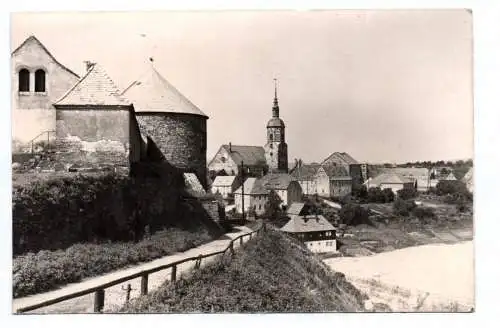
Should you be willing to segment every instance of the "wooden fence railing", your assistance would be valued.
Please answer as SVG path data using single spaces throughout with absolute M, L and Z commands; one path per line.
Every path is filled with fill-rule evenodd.
M 116 279 L 112 281 L 82 290 L 39 302 L 35 304 L 16 309 L 16 313 L 22 313 L 35 310 L 40 308 L 45 307 L 61 302 L 89 294 L 94 292 L 94 312 L 99 313 L 103 311 L 105 300 L 105 289 L 136 278 L 141 278 L 141 295 L 146 295 L 148 292 L 148 278 L 150 274 L 171 268 L 170 282 L 174 282 L 177 278 L 177 267 L 183 263 L 195 261 L 195 269 L 200 268 L 202 260 L 211 257 L 224 254 L 229 250 L 232 256 L 235 252 L 233 244 L 239 240 L 241 245 L 243 245 L 243 238 L 248 236 L 250 241 L 253 236 L 264 232 L 266 229 L 265 223 L 262 223 L 259 228 L 251 232 L 239 236 L 231 240 L 228 246 L 223 250 L 207 254 L 201 254 L 197 256 L 184 259 L 145 270 L 126 276 Z

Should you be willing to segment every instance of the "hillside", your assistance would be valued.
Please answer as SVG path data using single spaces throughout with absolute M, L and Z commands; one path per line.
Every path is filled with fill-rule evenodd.
M 363 303 L 365 296 L 346 280 L 343 274 L 331 271 L 321 260 L 315 257 L 299 242 L 279 232 L 269 229 L 265 233 L 248 242 L 235 254 L 232 260 L 228 256 L 205 266 L 188 277 L 182 278 L 173 284 L 167 283 L 151 294 L 134 301 L 119 311 L 134 313 L 196 312 L 349 312 L 364 311 Z

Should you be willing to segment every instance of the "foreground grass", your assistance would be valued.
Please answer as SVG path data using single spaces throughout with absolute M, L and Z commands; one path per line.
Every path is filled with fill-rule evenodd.
M 207 231 L 190 232 L 177 229 L 169 229 L 156 234 L 149 239 L 143 240 L 137 243 L 131 242 L 118 242 L 98 244 L 87 243 L 74 245 L 66 249 L 51 251 L 44 250 L 37 253 L 29 253 L 15 257 L 13 261 L 13 294 L 15 298 L 48 291 L 65 284 L 78 282 L 85 278 L 96 276 L 132 265 L 151 260 L 195 247 L 214 239 Z
M 193 273 L 190 277 L 184 277 L 174 283 L 167 283 L 151 294 L 133 301 L 119 312 L 137 313 L 194 312 L 316 312 L 335 311 L 350 312 L 363 311 L 364 295 L 346 280 L 343 274 L 331 271 L 322 261 L 315 257 L 299 242 L 279 232 L 268 229 L 265 233 L 248 242 L 231 258 L 227 255 Z

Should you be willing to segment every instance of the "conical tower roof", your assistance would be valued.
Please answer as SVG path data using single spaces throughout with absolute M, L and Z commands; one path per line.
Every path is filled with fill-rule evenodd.
M 149 112 L 172 113 L 192 114 L 207 117 L 204 113 L 183 95 L 158 72 L 154 66 L 150 64 L 148 69 L 140 78 L 133 82 L 121 94 L 132 101 L 136 112 Z
M 95 63 L 90 65 L 85 75 L 59 99 L 53 105 L 60 106 L 129 106 L 133 103 L 122 96 L 120 91 L 116 85 L 103 68 Z

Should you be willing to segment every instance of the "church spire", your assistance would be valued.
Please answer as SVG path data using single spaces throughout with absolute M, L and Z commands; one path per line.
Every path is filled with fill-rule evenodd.
M 279 108 L 277 94 L 277 80 L 278 79 L 274 78 L 275 88 L 275 93 L 274 102 L 272 110 L 273 117 L 279 117 Z

